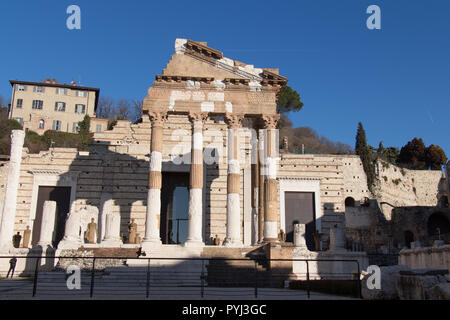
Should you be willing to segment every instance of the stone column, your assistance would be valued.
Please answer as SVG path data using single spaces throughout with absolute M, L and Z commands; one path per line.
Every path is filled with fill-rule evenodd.
M 252 217 L 253 224 L 254 230 L 253 228 L 254 235 L 252 236 L 253 240 L 253 245 L 255 245 L 259 242 L 260 238 L 259 233 L 259 212 L 258 208 L 259 192 L 259 160 L 258 135 L 256 132 L 255 137 L 252 137 L 251 163 L 251 189 L 252 197 L 251 195 Z
M 142 247 L 157 246 L 161 245 L 160 230 L 161 194 L 162 178 L 161 174 L 162 164 L 163 125 L 167 116 L 166 112 L 150 112 L 149 115 L 151 123 L 151 145 L 148 192 L 145 231 L 145 235 L 142 242 Z
M 106 214 L 105 225 L 105 235 L 103 240 L 101 243 L 102 246 L 109 247 L 117 247 L 121 245 L 122 243 L 120 236 L 120 226 L 121 218 L 119 213 L 114 213 L 110 212 Z
M 240 201 L 240 175 L 239 152 L 240 148 L 239 141 L 239 130 L 243 119 L 243 115 L 235 114 L 230 114 L 226 113 L 225 120 L 228 126 L 228 137 L 227 135 L 228 152 L 227 156 L 228 162 L 227 191 L 227 218 L 226 237 L 223 244 L 226 246 L 232 246 L 237 247 L 242 246 L 241 232 Z
M 278 138 L 276 126 L 280 116 L 278 115 L 264 115 L 262 119 L 264 121 L 265 133 L 265 181 L 264 187 L 265 191 L 264 225 L 264 242 L 278 242 L 278 183 L 277 179 L 278 153 Z
M 189 197 L 188 222 L 188 234 L 185 246 L 200 246 L 204 245 L 202 238 L 203 204 L 202 196 L 203 192 L 203 124 L 207 117 L 207 113 L 190 113 L 189 118 L 192 124 L 191 160 L 190 182 Z
M 15 216 L 18 190 L 20 175 L 20 171 L 22 155 L 22 151 L 25 134 L 23 130 L 13 130 L 11 136 L 11 146 L 9 166 L 7 179 L 7 183 L 1 221 L 0 232 L 0 251 L 8 251 L 13 248 L 12 238 L 14 231 Z
M 258 182 L 259 180 L 258 193 L 258 237 L 259 243 L 262 243 L 264 239 L 264 212 L 265 200 L 264 196 L 265 192 L 264 188 L 265 180 L 264 154 L 264 142 L 263 135 L 258 127 L 258 153 L 259 173 L 259 177 Z
M 40 237 L 37 245 L 45 249 L 49 246 L 52 246 L 53 236 L 54 231 L 55 227 L 56 209 L 56 201 L 46 201 L 44 202 L 42 219 L 40 229 Z

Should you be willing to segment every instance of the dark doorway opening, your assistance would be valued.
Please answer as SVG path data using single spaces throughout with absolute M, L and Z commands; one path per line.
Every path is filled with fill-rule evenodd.
M 285 222 L 286 242 L 293 242 L 294 232 L 294 224 L 298 223 L 306 225 L 305 230 L 305 237 L 307 246 L 309 250 L 313 251 L 315 250 L 314 239 L 314 233 L 316 229 L 316 218 L 315 207 L 314 192 L 285 192 Z
M 411 242 L 414 242 L 414 235 L 412 231 L 407 230 L 407 231 L 404 232 L 405 245 L 407 248 L 411 248 Z
M 161 204 L 160 233 L 162 244 L 182 244 L 186 241 L 188 230 L 188 217 L 189 195 L 189 173 L 179 172 L 162 172 Z
M 440 236 L 446 234 L 450 232 L 450 224 L 449 219 L 444 215 L 446 214 L 439 212 L 437 212 L 432 214 L 429 218 L 427 223 L 428 235 L 431 236 Z
M 55 248 L 63 238 L 65 229 L 65 222 L 70 209 L 70 199 L 71 187 L 40 186 L 38 192 L 38 197 L 36 207 L 36 211 L 35 220 L 33 225 L 32 242 L 32 246 L 34 246 L 38 243 L 40 236 L 44 202 L 48 200 L 55 201 L 57 202 L 56 210 L 55 225 L 52 244 Z

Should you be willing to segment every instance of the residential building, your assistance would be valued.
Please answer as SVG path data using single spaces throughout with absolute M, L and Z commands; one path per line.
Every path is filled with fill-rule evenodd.
M 74 82 L 70 84 L 60 84 L 54 79 L 47 79 L 42 82 L 30 82 L 26 81 L 10 80 L 12 91 L 11 105 L 9 111 L 9 119 L 14 119 L 21 123 L 25 130 L 31 130 L 41 134 L 48 130 L 54 130 L 73 133 L 76 133 L 78 129 L 78 123 L 84 119 L 85 115 L 89 115 L 91 118 L 95 118 L 100 88 L 96 88 L 79 86 Z

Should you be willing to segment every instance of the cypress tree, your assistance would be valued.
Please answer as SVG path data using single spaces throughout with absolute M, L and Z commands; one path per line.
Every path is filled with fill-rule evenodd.
M 366 136 L 363 126 L 361 122 L 358 122 L 358 128 L 356 137 L 355 150 L 356 154 L 360 156 L 367 179 L 368 188 L 372 193 L 375 180 L 375 169 L 373 164 L 372 157 L 371 147 L 367 145 Z

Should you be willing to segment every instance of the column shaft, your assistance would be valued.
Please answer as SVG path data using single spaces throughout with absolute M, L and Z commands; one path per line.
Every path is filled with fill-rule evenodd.
M 277 177 L 278 145 L 276 125 L 280 115 L 274 115 L 272 116 L 264 116 L 263 119 L 265 123 L 266 132 L 265 137 L 266 138 L 265 145 L 265 194 L 264 241 L 267 242 L 274 242 L 278 241 L 278 184 Z
M 202 238 L 203 216 L 203 123 L 208 114 L 200 113 L 190 114 L 189 117 L 192 124 L 191 160 L 190 184 L 189 197 L 188 222 L 188 237 L 185 246 L 200 246 L 204 245 Z
M 145 231 L 145 235 L 142 242 L 143 245 L 161 245 L 160 230 L 161 195 L 162 178 L 161 174 L 162 164 L 162 154 L 163 132 L 163 123 L 166 117 L 166 114 L 161 112 L 153 112 L 149 114 L 152 126 L 151 129 L 151 146 L 149 170 L 149 177 L 147 203 Z
M 259 173 L 258 171 L 259 176 L 258 197 L 258 233 L 259 237 L 258 239 L 260 243 L 264 241 L 264 229 L 265 195 L 265 191 L 264 187 L 265 183 L 265 178 L 264 155 L 264 141 L 263 136 L 258 129 L 259 142 L 258 140 L 259 146 L 258 154 L 259 166 Z
M 9 165 L 6 190 L 0 229 L 0 247 L 4 250 L 9 250 L 13 248 L 12 239 L 14 231 L 15 216 L 16 210 L 17 198 L 20 175 L 22 152 L 25 134 L 23 130 L 13 130 L 11 136 L 11 148 Z
M 242 246 L 241 231 L 240 184 L 239 143 L 239 130 L 243 117 L 242 115 L 231 115 L 227 114 L 226 119 L 228 126 L 228 165 L 227 188 L 227 220 L 226 237 L 224 241 L 224 245 L 229 246 Z
M 259 241 L 259 212 L 258 207 L 259 197 L 258 199 L 259 193 L 259 169 L 258 144 L 257 133 L 252 147 L 251 153 L 252 151 L 251 174 L 251 186 L 252 200 L 251 198 L 252 212 L 253 232 L 252 241 L 253 245 L 256 245 Z
M 52 246 L 54 227 L 55 227 L 56 207 L 56 201 L 45 201 L 44 203 L 43 210 L 42 219 L 40 227 L 40 236 L 37 245 L 45 249 L 49 246 Z

